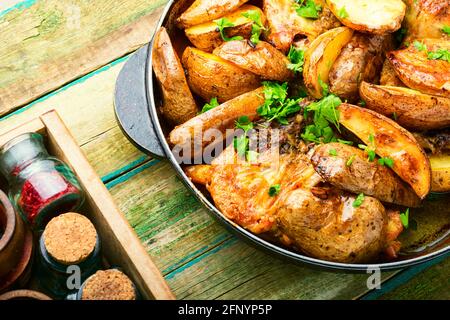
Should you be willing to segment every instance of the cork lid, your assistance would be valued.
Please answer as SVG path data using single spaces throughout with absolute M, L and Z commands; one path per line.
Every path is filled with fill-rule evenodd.
M 46 227 L 43 234 L 45 247 L 50 256 L 58 262 L 65 265 L 77 264 L 83 262 L 94 251 L 97 240 L 97 233 L 92 223 L 84 216 L 77 213 L 67 213 L 56 217 L 51 220 Z
M 114 269 L 103 271 L 98 271 L 86 281 L 82 293 L 81 300 L 136 300 L 135 288 L 132 282 L 125 274 L 118 270 Z

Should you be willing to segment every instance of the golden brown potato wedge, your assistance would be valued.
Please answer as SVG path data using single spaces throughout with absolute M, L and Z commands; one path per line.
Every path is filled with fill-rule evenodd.
M 214 50 L 213 54 L 233 63 L 242 68 L 258 75 L 263 79 L 269 80 L 286 81 L 293 77 L 294 75 L 292 71 L 288 69 L 289 60 L 286 56 L 271 45 L 264 41 L 259 41 L 256 46 L 250 44 L 248 40 L 237 40 L 233 41 L 225 42 Z
M 428 58 L 428 52 L 435 52 L 439 50 L 450 50 L 450 41 L 446 41 L 437 39 L 423 39 L 417 41 L 425 45 L 425 50 L 420 50 L 415 45 L 411 45 L 407 48 L 389 52 L 387 57 L 401 81 L 411 88 L 426 93 L 443 96 L 450 97 L 450 63 L 445 60 L 433 60 Z
M 324 180 L 341 189 L 350 191 L 356 194 L 363 193 L 366 195 L 372 196 L 384 202 L 392 203 L 410 207 L 416 207 L 420 205 L 420 200 L 412 189 L 404 182 L 389 168 L 381 165 L 376 161 L 368 162 L 366 153 L 360 149 L 340 143 L 330 143 L 317 146 L 311 158 L 311 161 L 315 169 Z
M 418 91 L 403 87 L 381 86 L 363 82 L 360 87 L 360 93 L 361 97 L 366 103 L 367 108 L 371 109 L 388 117 L 395 117 L 396 122 L 406 128 L 417 130 L 427 130 L 444 128 L 450 125 L 450 98 L 448 98 L 424 94 Z
M 211 52 L 223 42 L 223 40 L 217 28 L 217 25 L 213 20 L 205 23 L 201 24 L 185 29 L 185 34 L 191 42 L 197 48 L 207 52 Z M 247 39 L 250 38 L 252 31 L 252 27 L 253 21 L 243 16 L 242 14 L 251 11 L 255 11 L 259 12 L 263 24 L 265 23 L 266 19 L 261 9 L 252 5 L 245 4 L 235 11 L 223 17 L 230 21 L 235 26 L 226 29 L 227 37 L 241 36 Z
M 385 52 L 392 49 L 393 43 L 391 35 L 369 35 L 356 32 L 349 43 L 343 47 L 340 54 L 334 63 L 329 74 L 329 88 L 331 92 L 342 98 L 352 102 L 359 101 L 359 93 L 358 91 L 361 81 L 378 82 L 379 74 L 383 64 Z
M 429 156 L 432 172 L 432 185 L 431 190 L 434 192 L 450 192 L 450 154 L 441 154 L 439 155 L 433 155 Z
M 173 146 L 177 145 L 183 148 L 194 147 L 194 141 L 199 151 L 212 142 L 218 142 L 214 136 L 205 136 L 204 133 L 210 129 L 216 129 L 223 133 L 228 129 L 234 128 L 236 119 L 242 116 L 248 116 L 250 120 L 257 118 L 257 108 L 264 103 L 263 87 L 257 89 L 239 96 L 195 117 L 173 129 L 169 135 L 169 143 Z
M 329 73 L 335 61 L 338 57 L 342 49 L 352 38 L 353 32 L 350 28 L 344 27 L 340 27 L 338 28 L 332 29 L 322 34 L 313 41 L 305 53 L 304 62 L 304 68 L 303 72 L 304 82 L 309 94 L 315 98 L 321 98 L 323 95 L 323 90 L 320 82 L 322 82 L 328 85 Z
M 221 103 L 234 98 L 242 94 L 255 89 L 261 85 L 259 76 L 249 71 L 243 69 L 215 55 L 191 47 L 187 47 L 183 54 L 182 61 L 187 73 L 187 77 L 188 83 L 192 91 L 207 101 L 214 97 Z
M 249 0 L 195 0 L 193 4 L 183 13 L 180 16 L 177 20 L 178 25 L 183 28 L 187 28 L 196 25 L 204 23 L 219 18 L 228 14 L 234 11 Z
M 345 25 L 357 31 L 379 34 L 391 33 L 399 29 L 406 12 L 406 5 L 400 0 L 326 0 L 329 7 L 336 17 Z
M 160 85 L 163 97 L 163 103 L 161 110 L 164 117 L 171 123 L 175 125 L 185 122 L 197 114 L 198 108 L 189 88 L 187 82 L 183 68 L 179 59 L 173 47 L 170 39 L 165 28 L 161 27 L 156 34 L 154 39 L 152 64 L 157 80 Z
M 380 84 L 386 86 L 405 87 L 405 86 L 398 77 L 388 59 L 385 59 L 383 65 L 380 76 Z
M 278 49 L 286 53 L 289 49 L 294 40 L 297 35 L 302 35 L 312 40 L 327 30 L 341 26 L 338 20 L 324 4 L 324 0 L 317 0 L 316 3 L 322 6 L 323 9 L 320 13 L 319 18 L 315 20 L 302 17 L 298 15 L 295 9 L 295 6 L 292 0 L 263 0 L 263 9 L 267 18 L 270 32 L 267 40 L 271 43 Z
M 415 0 L 403 0 L 407 5 L 408 9 L 405 17 L 404 24 L 407 31 L 407 35 L 404 40 L 406 43 L 419 39 L 426 38 L 445 39 L 450 40 L 450 35 L 449 35 L 443 31 L 444 26 L 450 26 L 450 1 L 434 0 L 419 1 Z
M 411 186 L 418 196 L 422 199 L 426 197 L 430 190 L 431 184 L 431 171 L 429 161 L 424 151 L 417 142 L 412 134 L 390 119 L 371 110 L 343 103 L 338 108 L 340 114 L 339 121 L 343 126 L 354 134 L 366 144 L 374 148 L 377 155 L 381 157 L 388 157 L 394 160 L 393 171 Z

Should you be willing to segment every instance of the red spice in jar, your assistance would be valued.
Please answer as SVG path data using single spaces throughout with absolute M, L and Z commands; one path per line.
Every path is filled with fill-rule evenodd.
M 51 215 L 53 216 L 59 213 L 70 211 L 78 205 L 79 191 L 74 185 L 68 182 L 66 178 L 57 171 L 50 172 L 36 172 L 24 182 L 18 202 L 27 218 L 32 224 L 36 223 L 40 224 L 40 222 L 36 220 L 50 204 L 53 204 L 52 211 L 56 211 Z M 67 200 L 58 204 L 59 200 L 72 194 L 77 196 L 71 200 L 69 196 Z M 52 217 L 45 214 L 45 219 L 48 220 Z

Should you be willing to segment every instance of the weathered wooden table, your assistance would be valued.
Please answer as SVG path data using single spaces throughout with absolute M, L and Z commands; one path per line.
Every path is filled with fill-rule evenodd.
M 249 246 L 226 231 L 212 219 L 178 179 L 168 163 L 150 158 L 134 148 L 122 134 L 115 120 L 113 108 L 113 93 L 117 75 L 131 54 L 150 40 L 166 0 L 24 0 L 0 0 L 0 134 L 4 132 L 6 126 L 28 119 L 46 110 L 55 108 L 69 127 L 91 163 L 101 177 L 160 269 L 178 299 L 356 299 L 450 299 L 450 258 L 443 259 L 401 271 L 385 273 L 381 290 L 369 290 L 366 285 L 368 275 L 327 272 L 314 270 L 307 267 L 286 263 Z

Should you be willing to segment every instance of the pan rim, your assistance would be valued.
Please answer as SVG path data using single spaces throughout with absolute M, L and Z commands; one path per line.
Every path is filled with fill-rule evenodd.
M 146 63 L 145 81 L 146 85 L 146 92 L 148 104 L 148 111 L 156 133 L 166 155 L 171 165 L 184 184 L 189 190 L 203 205 L 207 209 L 208 213 L 218 220 L 226 228 L 245 240 L 249 241 L 257 247 L 262 248 L 280 257 L 286 258 L 290 261 L 337 271 L 347 271 L 366 272 L 369 270 L 379 269 L 381 271 L 396 270 L 414 266 L 433 260 L 437 259 L 446 255 L 450 257 L 450 244 L 440 249 L 422 256 L 393 262 L 356 264 L 335 262 L 310 257 L 300 253 L 289 250 L 261 238 L 235 223 L 223 215 L 192 182 L 187 176 L 173 154 L 167 141 L 157 113 L 155 99 L 154 91 L 152 60 L 153 36 L 151 41 L 148 45 L 148 55 Z M 165 7 L 159 20 L 155 28 L 155 34 L 164 23 L 173 5 L 178 0 L 170 0 Z

